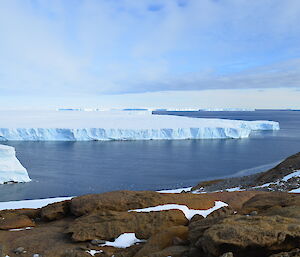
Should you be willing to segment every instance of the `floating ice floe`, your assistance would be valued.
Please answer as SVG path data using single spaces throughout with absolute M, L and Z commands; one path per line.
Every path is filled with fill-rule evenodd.
M 0 184 L 6 183 L 9 182 L 27 182 L 31 181 L 31 180 L 28 175 L 26 168 L 24 168 L 18 159 L 17 160 L 16 153 L 14 147 L 4 145 L 0 145 Z
M 170 115 L 153 115 L 148 111 L 111 111 L 89 112 L 72 112 L 42 111 L 38 112 L 14 111 L 0 111 L 1 120 L 0 123 L 0 140 L 53 141 L 82 141 L 105 140 L 143 140 L 166 139 L 203 139 L 244 138 L 248 137 L 253 130 L 279 130 L 279 123 L 272 121 L 251 121 L 216 119 L 210 119 L 186 117 Z
M 72 199 L 74 197 L 58 197 L 56 198 L 39 199 L 31 200 L 12 201 L 4 202 L 0 202 L 0 210 L 13 209 L 33 208 L 35 209 L 37 208 L 41 208 L 49 204 L 50 204 L 63 201 Z
M 114 242 L 106 241 L 106 243 L 99 245 L 102 246 L 109 246 L 117 248 L 126 248 L 131 246 L 137 243 L 140 243 L 145 241 L 140 239 L 136 238 L 135 233 L 123 233 L 117 238 L 116 238 Z
M 211 213 L 216 210 L 223 207 L 227 206 L 229 205 L 221 201 L 215 201 L 215 206 L 209 209 L 205 210 L 201 210 L 189 209 L 186 205 L 172 204 L 159 205 L 154 207 L 143 208 L 141 209 L 130 210 L 127 212 L 153 212 L 169 210 L 175 210 L 177 209 L 182 211 L 188 220 L 190 220 L 194 215 L 198 214 L 204 217 L 205 218 Z

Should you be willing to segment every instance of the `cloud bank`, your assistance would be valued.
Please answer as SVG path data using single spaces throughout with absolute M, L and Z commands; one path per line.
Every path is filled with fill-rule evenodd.
M 137 93 L 177 90 L 183 91 L 192 90 L 274 88 L 296 88 L 300 86 L 300 2 L 296 0 L 226 0 L 167 0 L 114 0 L 110 1 L 84 0 L 11 0 L 0 2 L 0 97 L 13 96 L 48 96 L 63 95 L 73 97 L 95 95 Z

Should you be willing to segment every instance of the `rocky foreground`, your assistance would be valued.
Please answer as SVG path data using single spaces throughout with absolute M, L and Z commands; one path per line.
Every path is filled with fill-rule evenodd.
M 283 192 L 285 187 L 273 187 L 273 191 L 264 189 L 256 190 L 252 189 L 257 185 L 251 180 L 248 187 L 238 184 L 245 191 L 205 193 L 195 193 L 223 183 L 227 186 L 229 182 L 223 181 L 202 183 L 194 188 L 194 193 L 167 194 L 147 191 L 121 191 L 77 197 L 67 201 L 51 204 L 39 209 L 6 210 L 0 212 L 0 256 L 11 256 L 87 257 L 91 256 L 104 257 L 108 256 L 121 257 L 141 257 L 145 256 L 154 257 L 220 257 L 262 257 L 266 256 L 275 257 L 291 257 L 300 256 L 300 199 L 300 194 Z M 270 171 L 257 175 L 263 179 L 257 184 L 274 182 L 279 185 L 281 181 L 290 183 L 294 189 L 298 180 L 297 176 L 290 176 L 286 179 L 289 174 L 294 174 L 300 167 L 300 153 L 290 158 Z M 147 212 L 129 211 L 154 206 L 170 204 L 175 204 L 183 206 L 190 210 L 206 210 L 215 206 L 217 200 L 229 204 L 212 212 L 207 216 L 198 214 L 188 217 L 183 211 L 175 209 Z M 112 247 L 114 240 L 127 233 L 133 234 L 137 242 L 126 248 Z

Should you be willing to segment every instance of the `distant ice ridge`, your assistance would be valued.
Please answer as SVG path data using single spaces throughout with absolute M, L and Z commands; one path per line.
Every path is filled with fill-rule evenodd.
M 279 123 L 271 121 L 248 121 L 217 119 L 208 119 L 166 115 L 152 115 L 151 113 L 142 111 L 134 112 L 130 111 L 76 112 L 63 112 L 49 111 L 38 112 L 14 111 L 8 112 L 0 111 L 1 120 L 0 123 L 0 141 L 12 140 L 23 141 L 72 141 L 137 140 L 168 139 L 211 139 L 234 138 L 243 138 L 248 137 L 253 130 L 279 130 Z
M 239 111 L 237 112 L 245 111 L 247 112 L 252 111 L 256 111 L 256 109 L 250 108 L 202 108 L 204 109 L 199 109 L 199 111 L 209 111 L 213 112 L 228 111 Z
M 31 181 L 28 175 L 27 171 L 22 165 L 17 158 L 16 155 L 14 147 L 7 146 L 3 145 L 0 145 L 0 184 L 2 184 L 8 182 L 27 182 Z

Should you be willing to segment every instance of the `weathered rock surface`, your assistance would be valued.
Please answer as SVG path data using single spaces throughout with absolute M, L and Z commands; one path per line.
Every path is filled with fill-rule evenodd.
M 201 247 L 205 252 L 210 254 L 213 256 L 218 256 L 229 251 L 234 252 L 234 255 L 239 256 L 254 256 L 266 256 L 273 251 L 282 250 L 288 250 L 292 248 L 296 248 L 300 243 L 300 225 L 299 220 L 277 216 L 244 216 L 236 215 L 224 219 L 219 223 L 212 226 L 206 230 L 196 244 Z
M 186 205 L 190 208 L 197 209 L 207 209 L 213 207 L 216 199 L 215 195 L 208 195 L 204 197 L 203 196 L 188 194 L 161 194 L 156 192 L 150 191 L 113 191 L 115 192 L 102 193 L 104 194 L 87 195 L 74 198 L 71 201 L 70 210 L 72 214 L 76 216 L 81 216 L 93 212 L 101 211 L 105 210 L 118 211 L 120 212 L 134 209 L 138 209 L 147 207 L 173 203 Z
M 131 232 L 136 234 L 139 239 L 147 239 L 161 230 L 167 229 L 172 226 L 181 225 L 187 225 L 188 221 L 183 213 L 178 210 L 169 210 L 167 211 L 145 213 L 129 212 L 123 212 L 109 211 L 97 212 L 78 218 L 70 225 L 66 231 L 66 233 L 71 233 L 73 241 L 85 241 L 97 238 L 109 241 L 117 237 L 121 234 Z
M 268 257 L 300 257 L 300 249 L 294 249 L 288 252 L 280 252 L 282 253 L 273 254 L 270 256 Z
M 64 217 L 69 213 L 70 209 L 70 201 L 68 200 L 69 201 L 64 201 L 56 203 L 50 204 L 42 208 L 41 207 L 41 212 L 40 214 L 43 219 L 51 221 L 54 220 L 60 219 Z
M 35 226 L 35 222 L 31 220 L 28 216 L 24 215 L 20 215 L 12 213 L 8 213 L 4 214 L 0 214 L 0 228 L 1 230 L 16 229 L 28 227 L 33 227 Z
M 188 228 L 185 226 L 174 226 L 162 230 L 159 232 L 153 235 L 146 243 L 143 247 L 134 257 L 139 257 L 150 256 L 157 257 L 170 256 L 171 253 L 176 254 L 182 254 L 188 250 L 188 248 L 180 246 L 169 248 L 172 246 L 174 237 L 178 237 L 182 239 L 182 240 L 186 240 L 188 235 Z M 151 255 L 148 254 L 151 253 Z
M 222 256 L 247 257 L 262 257 L 297 256 L 300 243 L 300 195 L 296 194 L 251 191 L 235 192 L 222 192 L 207 194 L 161 194 L 154 192 L 139 192 L 119 191 L 105 194 L 82 196 L 68 201 L 52 204 L 37 210 L 20 210 L 0 211 L 0 217 L 7 217 L 5 222 L 0 220 L 0 224 L 9 228 L 19 226 L 23 227 L 36 225 L 33 229 L 18 231 L 0 230 L 0 244 L 3 250 L 3 254 L 13 257 L 18 256 L 31 257 L 35 254 L 47 257 L 84 257 L 91 256 L 87 250 L 97 250 L 94 256 L 109 257 L 163 257 L 218 257 Z M 224 207 L 212 213 L 205 218 L 199 215 L 194 216 L 189 222 L 181 211 L 177 210 L 144 213 L 128 212 L 129 210 L 172 203 L 177 204 L 183 204 L 194 209 L 207 209 L 213 207 L 215 199 L 228 203 L 230 207 Z M 146 240 L 145 242 L 123 249 L 102 246 L 97 243 L 106 240 L 112 241 L 120 235 L 129 232 L 135 233 L 137 238 Z M 17 254 L 13 251 L 19 247 L 23 247 L 27 253 Z M 34 224 L 24 223 L 24 220 L 32 222 Z

